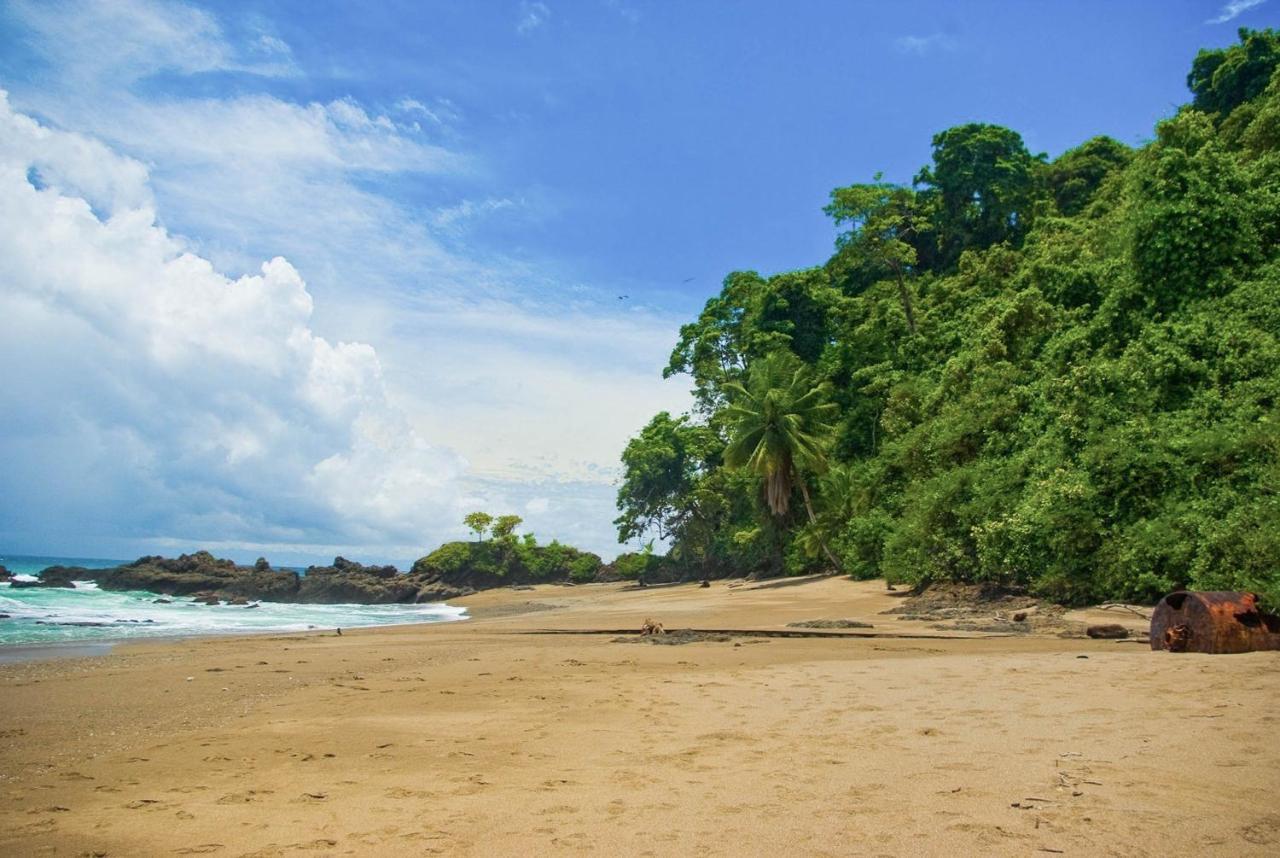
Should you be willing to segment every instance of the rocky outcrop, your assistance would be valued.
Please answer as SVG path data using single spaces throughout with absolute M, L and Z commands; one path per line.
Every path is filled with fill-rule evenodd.
M 71 580 L 93 580 L 102 590 L 123 591 L 134 590 L 151 592 L 166 597 L 184 596 L 206 605 L 226 604 L 251 608 L 249 603 L 259 601 L 322 604 L 354 603 L 365 604 L 413 603 L 422 585 L 421 579 L 403 574 L 393 566 L 367 566 L 337 557 L 331 566 L 311 566 L 304 574 L 272 568 L 262 557 L 253 566 L 242 566 L 201 551 L 175 558 L 145 556 L 131 563 L 107 569 L 49 567 L 41 572 L 38 581 L 27 583 L 15 582 L 15 586 L 72 586 Z
M 60 588 L 75 589 L 74 580 L 89 580 L 89 570 L 77 567 L 52 566 L 43 570 L 35 581 L 11 578 L 10 585 L 14 589 L 39 587 L 50 588 Z
M 107 569 L 48 567 L 31 586 L 72 586 L 72 580 L 94 580 L 103 591 L 146 591 L 165 597 L 188 597 L 207 605 L 229 604 L 244 608 L 257 601 L 317 604 L 376 604 L 442 602 L 489 588 L 592 580 L 601 567 L 599 556 L 560 545 L 541 546 L 485 543 L 449 543 L 416 563 L 408 574 L 392 566 L 364 565 L 339 556 L 328 566 L 309 566 L 303 574 L 274 568 L 262 557 L 252 565 L 240 565 L 203 551 L 172 558 L 145 556 L 131 563 Z
M 419 583 L 407 575 L 403 575 L 393 566 L 366 566 L 337 556 L 332 565 L 323 567 L 311 566 L 301 578 L 296 598 L 290 601 L 323 604 L 357 603 L 362 604 L 412 603 L 419 589 Z
M 223 599 L 238 596 L 246 598 L 288 602 L 295 601 L 298 588 L 298 573 L 267 568 L 237 566 L 233 561 L 215 558 L 207 552 L 202 551 L 172 559 L 148 555 L 126 565 L 103 570 L 83 570 L 84 577 L 94 579 L 103 590 L 141 590 L 171 596 L 185 596 L 199 593 L 216 594 Z M 41 573 L 42 579 L 50 570 Z
M 74 580 L 86 580 L 84 576 L 87 571 L 80 567 L 53 566 L 47 568 L 40 573 L 40 586 L 48 587 L 75 588 Z
M 484 542 L 450 542 L 415 562 L 408 577 L 419 582 L 416 602 L 442 602 L 486 589 L 552 583 L 586 582 L 594 579 L 602 566 L 599 556 L 557 543 L 542 546 L 499 540 Z
M 11 578 L 11 574 L 9 570 L 1 564 L 0 567 L 0 582 L 9 581 Z

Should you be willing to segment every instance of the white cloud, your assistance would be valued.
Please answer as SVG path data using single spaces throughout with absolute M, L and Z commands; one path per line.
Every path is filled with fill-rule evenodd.
M 515 208 L 523 204 L 518 201 L 506 198 L 491 198 L 478 201 L 464 200 L 460 203 L 440 210 L 436 213 L 434 220 L 437 225 L 443 227 L 451 227 L 467 221 L 471 221 L 502 210 Z
M 677 333 L 678 319 L 612 302 L 613 289 L 567 284 L 543 269 L 465 247 L 463 223 L 481 218 L 538 216 L 516 189 L 420 210 L 379 189 L 406 175 L 463 179 L 485 168 L 421 132 L 417 117 L 455 123 L 461 111 L 444 99 L 402 99 L 386 113 L 346 97 L 302 105 L 240 86 L 231 98 L 142 95 L 131 83 L 161 69 L 187 74 L 277 65 L 285 49 L 265 43 L 234 46 L 209 14 L 176 5 L 125 4 L 117 21 L 111 4 L 17 7 L 60 73 L 15 88 L 10 116 L 29 137 L 0 135 L 0 158 L 34 172 L 4 179 L 20 192 L 0 204 L 26 230 L 45 222 L 38 260 L 16 253 L 0 265 L 26 265 L 0 283 L 6 401 L 19 403 L 0 430 L 8 481 L 0 508 L 0 538 L 24 532 L 73 543 L 88 529 L 155 546 L 239 545 L 305 551 L 335 544 L 363 557 L 402 560 L 446 537 L 463 535 L 455 506 L 468 496 L 510 511 L 526 510 L 536 533 L 612 554 L 613 483 L 621 448 L 655 410 L 686 407 L 686 386 L 658 375 Z M 109 40 L 77 22 L 56 24 L 85 10 Z M 38 126 L 17 111 L 37 114 L 76 134 Z M 550 499 L 544 512 L 526 506 L 537 497 Z M 17 208 L 62 200 L 45 212 Z
M 1230 0 L 1221 9 L 1218 17 L 1207 20 L 1206 24 L 1217 24 L 1229 22 L 1245 12 L 1263 4 L 1266 0 Z
M 95 123 L 120 143 L 133 150 L 187 165 L 225 165 L 243 171 L 269 165 L 272 169 L 452 173 L 467 169 L 466 158 L 412 136 L 385 115 L 371 114 L 350 98 L 299 106 L 270 96 L 250 96 L 227 99 L 207 99 L 145 103 L 134 100 L 118 100 L 109 118 L 95 111 Z
M 464 464 L 456 455 L 425 443 L 386 395 L 379 358 L 368 344 L 326 341 L 311 329 L 312 298 L 298 272 L 281 257 L 263 263 L 258 274 L 229 279 L 154 222 L 141 165 L 114 154 L 99 157 L 97 187 L 110 189 L 96 212 L 75 182 L 85 151 L 103 153 L 99 145 L 76 134 L 51 130 L 12 110 L 0 92 L 0 362 L 21 372 L 6 372 L 0 384 L 21 425 L 0 436 L 7 478 L 3 495 L 45 512 L 63 505 L 94 508 L 92 528 L 137 527 L 139 511 L 151 537 L 258 540 L 266 536 L 336 542 L 418 538 L 455 516 L 453 501 Z M 64 482 L 48 478 L 65 470 L 68 455 L 85 477 Z M 57 179 L 39 189 L 28 180 L 33 167 Z
M 551 16 L 551 11 L 546 4 L 537 0 L 521 0 L 520 7 L 520 16 L 516 28 L 518 33 L 525 35 L 541 27 Z
M 434 98 L 429 105 L 420 100 L 409 97 L 404 97 L 395 103 L 395 109 L 410 116 L 417 115 L 422 116 L 434 125 L 443 128 L 447 128 L 460 120 L 461 116 L 456 106 L 451 100 L 441 97 Z
M 943 33 L 935 33 L 927 35 L 909 35 L 898 38 L 895 42 L 896 47 L 901 51 L 918 55 L 923 55 L 935 51 L 952 51 L 958 47 L 958 42 L 953 36 Z
M 108 76 L 134 81 L 163 70 L 189 74 L 214 71 L 233 71 L 272 77 L 290 76 L 297 73 L 289 46 L 278 38 L 266 35 L 239 49 L 226 40 L 217 19 L 204 10 L 179 3 L 162 3 L 149 0 L 66 0 L 50 2 L 18 0 L 12 10 L 37 37 L 36 42 L 43 54 L 65 74 L 74 74 L 77 80 L 93 80 Z

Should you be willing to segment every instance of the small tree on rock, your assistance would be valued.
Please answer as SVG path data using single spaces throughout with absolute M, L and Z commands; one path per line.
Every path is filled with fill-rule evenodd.
M 478 541 L 483 541 L 484 533 L 488 531 L 494 520 L 490 514 L 478 511 L 467 514 L 464 519 L 464 523 L 472 530 L 477 533 Z
M 492 534 L 495 539 L 506 539 L 512 536 L 514 531 L 523 521 L 522 517 L 508 514 L 497 517 L 492 526 Z

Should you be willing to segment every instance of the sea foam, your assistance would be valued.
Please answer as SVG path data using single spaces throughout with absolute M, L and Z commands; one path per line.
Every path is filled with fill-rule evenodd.
M 100 590 L 93 582 L 76 582 L 76 588 L 15 588 L 0 582 L 0 615 L 9 615 L 0 619 L 0 646 L 171 636 L 238 634 L 444 622 L 466 619 L 466 609 L 441 604 L 387 605 L 309 605 L 261 602 L 255 607 L 198 604 L 185 597 L 163 597 L 143 591 L 113 592 Z

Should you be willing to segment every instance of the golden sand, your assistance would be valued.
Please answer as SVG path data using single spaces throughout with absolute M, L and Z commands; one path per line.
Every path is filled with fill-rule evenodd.
M 874 584 L 827 579 L 778 588 L 725 584 L 637 590 L 615 585 L 491 592 L 462 600 L 478 619 L 456 624 L 128 645 L 107 656 L 0 665 L 0 855 L 683 855 L 1280 855 L 1280 653 L 1215 656 L 1154 654 L 1145 645 L 1036 636 L 959 638 L 879 613 L 899 602 Z M 668 647 L 605 635 L 528 635 L 534 629 L 638 628 L 649 617 L 673 627 L 779 629 L 796 620 L 849 618 L 873 623 L 873 632 L 916 632 L 937 638 L 735 638 Z M 1142 628 L 1141 619 L 1096 611 L 1092 617 Z

